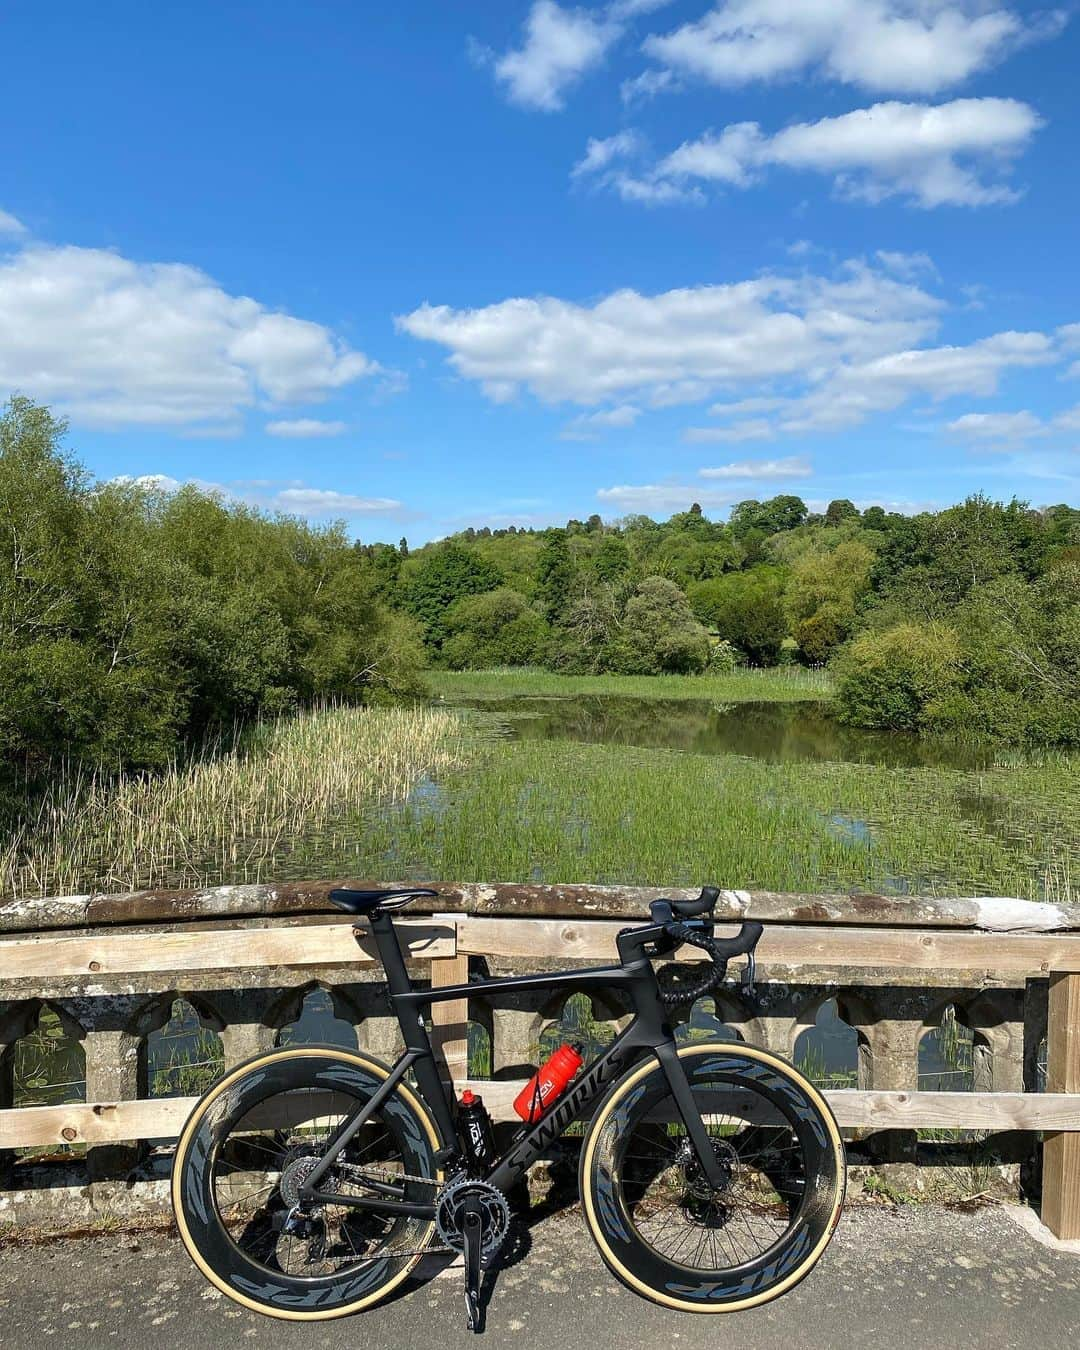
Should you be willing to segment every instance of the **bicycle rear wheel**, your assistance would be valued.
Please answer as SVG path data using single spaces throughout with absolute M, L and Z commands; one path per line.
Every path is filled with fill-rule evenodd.
M 376 1195 L 371 1183 L 391 1185 L 408 1201 L 430 1205 L 442 1178 L 434 1158 L 440 1146 L 436 1128 L 426 1108 L 404 1083 L 399 1084 L 348 1144 L 320 1184 L 320 1191 L 341 1196 L 342 1204 L 299 1205 L 299 1190 L 340 1123 L 366 1105 L 389 1076 L 389 1068 L 368 1056 L 328 1045 L 277 1050 L 244 1063 L 218 1083 L 198 1102 L 179 1140 L 174 1161 L 172 1187 L 174 1210 L 181 1237 L 194 1262 L 219 1290 L 247 1308 L 288 1320 L 321 1320 L 359 1311 L 384 1297 L 405 1279 L 432 1237 L 432 1220 L 361 1210 L 344 1202 L 349 1195 Z
M 630 1070 L 605 1097 L 592 1122 L 581 1154 L 580 1185 L 588 1224 L 609 1268 L 638 1292 L 666 1306 L 700 1312 L 724 1312 L 758 1305 L 790 1289 L 809 1272 L 827 1246 L 842 1207 L 845 1181 L 844 1148 L 829 1107 L 811 1084 L 784 1061 L 758 1048 L 729 1042 L 680 1047 L 679 1056 L 712 1143 L 724 1184 L 713 1190 L 704 1176 L 659 1064 L 653 1059 Z

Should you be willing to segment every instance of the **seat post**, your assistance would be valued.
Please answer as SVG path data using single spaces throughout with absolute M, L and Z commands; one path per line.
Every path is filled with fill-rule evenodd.
M 411 992 L 412 988 L 405 961 L 391 915 L 386 911 L 375 908 L 368 916 L 371 931 L 374 937 L 386 977 L 388 989 L 391 995 Z

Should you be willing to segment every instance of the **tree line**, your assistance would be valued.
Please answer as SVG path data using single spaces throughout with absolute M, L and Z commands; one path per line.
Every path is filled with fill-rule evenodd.
M 1017 500 L 1001 503 L 976 495 L 951 508 L 909 516 L 840 499 L 816 514 L 796 495 L 737 503 L 724 523 L 708 519 L 697 504 L 663 522 L 639 514 L 606 524 L 597 515 L 553 529 L 470 529 L 414 552 L 375 544 L 365 550 L 387 603 L 419 620 L 430 661 L 461 669 L 534 663 L 564 673 L 695 673 L 734 665 L 829 664 L 836 674 L 838 715 L 852 724 L 885 729 L 972 732 L 1023 744 L 1080 745 L 1080 511 L 1063 504 L 1036 510 Z
M 1080 745 L 1080 512 L 1064 504 L 1040 509 L 976 497 L 942 511 L 907 516 L 838 499 L 816 514 L 796 495 L 740 502 L 724 522 L 709 520 L 697 505 L 660 522 L 639 514 L 606 523 L 597 515 L 552 529 L 469 529 L 424 547 L 352 542 L 341 524 L 321 527 L 228 502 L 190 487 L 169 493 L 128 482 L 96 483 L 64 448 L 64 425 L 46 408 L 17 397 L 0 416 L 0 779 L 63 758 L 97 766 L 158 767 L 197 742 L 248 720 L 329 699 L 363 702 L 421 695 L 424 665 L 466 668 L 534 664 L 562 673 L 688 673 L 791 662 L 830 666 L 836 673 L 838 715 L 853 724 L 890 729 L 977 732 L 1017 743 Z

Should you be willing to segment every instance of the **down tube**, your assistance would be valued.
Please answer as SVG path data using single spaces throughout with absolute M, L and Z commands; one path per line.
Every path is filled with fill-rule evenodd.
M 567 1091 L 538 1123 L 513 1145 L 488 1176 L 489 1183 L 504 1192 L 512 1188 L 528 1168 L 554 1140 L 591 1107 L 606 1087 L 642 1056 L 642 1052 L 655 1048 L 656 1040 L 635 1020 Z

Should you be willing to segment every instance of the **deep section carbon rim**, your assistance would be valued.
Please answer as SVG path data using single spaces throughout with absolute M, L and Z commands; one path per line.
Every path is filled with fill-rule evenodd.
M 305 1202 L 299 1192 L 338 1125 L 370 1100 L 389 1072 L 375 1061 L 330 1047 L 306 1047 L 302 1050 L 260 1057 L 227 1078 L 198 1105 L 182 1136 L 174 1170 L 174 1203 L 183 1240 L 199 1267 L 221 1290 L 247 1306 L 287 1318 L 326 1318 L 365 1306 L 400 1283 L 431 1238 L 431 1220 L 359 1210 L 343 1202 L 350 1195 L 382 1196 L 430 1205 L 441 1179 L 433 1158 L 438 1139 L 433 1125 L 402 1087 L 393 1092 L 349 1144 L 319 1184 L 330 1200 Z
M 714 1046 L 680 1056 L 711 1143 L 721 1182 L 716 1188 L 707 1181 L 659 1066 L 628 1078 L 597 1115 L 596 1137 L 587 1143 L 581 1185 L 589 1188 L 590 1222 L 609 1264 L 645 1292 L 676 1305 L 716 1308 L 724 1304 L 759 1300 L 772 1287 L 789 1285 L 813 1264 L 834 1224 L 843 1187 L 842 1147 L 832 1121 L 819 1109 L 812 1089 L 791 1069 L 769 1056 L 754 1057 L 734 1047 Z

